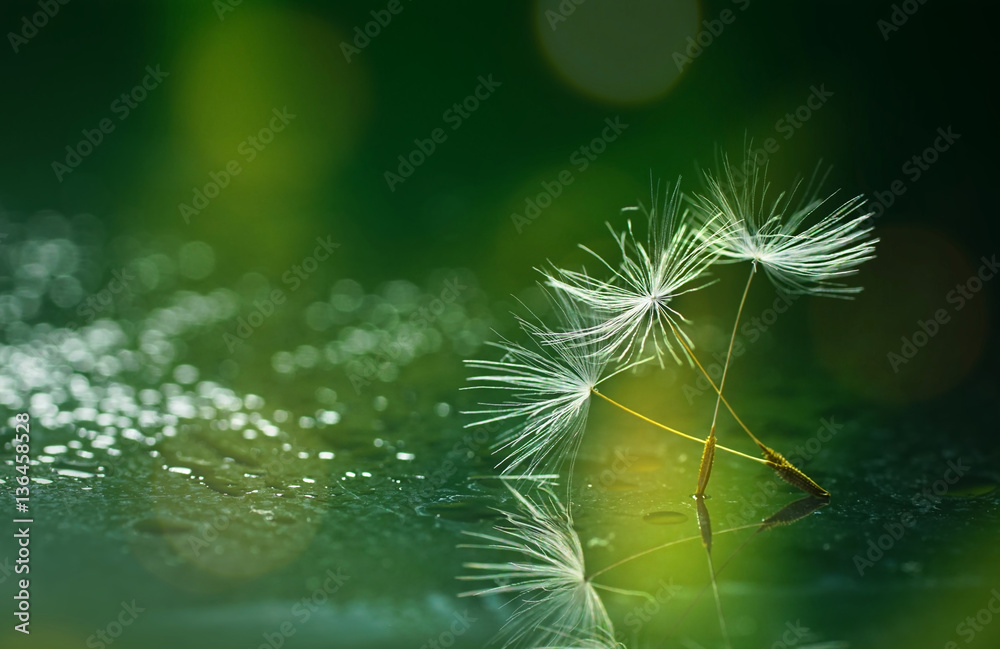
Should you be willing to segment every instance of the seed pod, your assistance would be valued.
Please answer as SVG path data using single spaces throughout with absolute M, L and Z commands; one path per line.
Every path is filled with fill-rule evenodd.
M 770 467 L 775 470 L 781 478 L 790 484 L 818 498 L 830 498 L 830 493 L 824 489 L 791 463 L 779 453 L 763 445 L 759 444 Z
M 815 511 L 829 504 L 828 499 L 806 496 L 787 505 L 777 512 L 763 521 L 756 532 L 762 532 L 775 527 L 792 524 L 805 517 L 811 514 Z
M 713 432 L 706 440 L 699 471 L 696 498 L 703 496 L 709 480 L 713 466 L 716 447 L 716 438 Z
M 698 497 L 696 500 L 699 530 L 702 542 L 707 551 L 710 553 L 712 548 L 712 531 L 711 522 L 708 510 L 703 497 Z

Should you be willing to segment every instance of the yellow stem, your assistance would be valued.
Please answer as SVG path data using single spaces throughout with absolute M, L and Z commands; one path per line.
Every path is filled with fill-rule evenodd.
M 639 552 L 619 560 L 598 570 L 586 577 L 586 581 L 591 581 L 600 575 L 631 561 L 656 551 L 684 542 L 702 538 L 700 534 L 667 542 Z M 719 531 L 717 535 L 733 532 L 754 527 L 759 527 L 759 523 L 754 523 L 735 527 Z
M 698 443 L 704 444 L 705 440 L 701 439 L 665 425 L 649 418 L 633 410 L 614 400 L 600 392 L 596 388 L 591 391 L 609 403 L 634 416 L 644 421 L 669 432 Z M 767 465 L 767 461 L 761 458 L 749 455 L 733 449 L 718 445 L 718 449 Z
M 689 356 L 705 377 L 735 420 L 752 439 L 757 445 L 762 445 L 762 442 L 754 435 L 722 394 L 719 387 L 715 384 L 712 378 L 708 372 L 700 362 L 690 347 L 684 340 L 676 328 L 672 326 L 675 335 L 687 352 Z
M 738 326 L 748 293 L 756 268 L 756 260 L 752 264 L 751 269 L 738 310 L 729 345 L 723 372 L 717 392 L 718 392 L 710 432 L 710 437 L 714 435 L 717 418 L 728 370 L 730 363 L 736 335 L 738 330 Z
M 706 440 L 699 471 L 696 492 L 697 497 L 703 496 L 709 480 L 714 463 L 715 450 L 717 446 L 715 431 L 719 409 L 737 332 L 739 323 L 749 289 L 756 270 L 756 261 L 754 261 L 743 293 L 734 325 L 720 382 L 709 435 Z

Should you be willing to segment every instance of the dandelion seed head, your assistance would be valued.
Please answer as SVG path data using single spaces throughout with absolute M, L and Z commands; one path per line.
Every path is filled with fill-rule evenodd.
M 494 528 L 496 534 L 465 533 L 486 542 L 462 547 L 511 553 L 517 557 L 503 563 L 465 563 L 467 569 L 483 572 L 459 578 L 468 581 L 493 581 L 496 585 L 464 593 L 460 596 L 508 595 L 517 606 L 502 629 L 506 639 L 504 646 L 559 647 L 615 647 L 612 623 L 594 586 L 587 580 L 582 545 L 574 529 L 569 512 L 547 488 L 538 488 L 536 496 L 529 498 L 507 484 L 517 503 L 517 511 L 502 511 L 505 521 Z
M 819 190 L 827 174 L 821 174 L 819 165 L 804 189 L 796 182 L 791 191 L 772 196 L 765 172 L 748 154 L 742 167 L 745 174 L 735 170 L 727 157 L 723 157 L 720 174 L 705 173 L 706 192 L 692 197 L 696 218 L 706 226 L 699 233 L 712 235 L 712 244 L 721 262 L 751 261 L 760 265 L 775 286 L 786 293 L 849 297 L 862 289 L 842 284 L 842 278 L 856 274 L 860 265 L 873 258 L 877 239 L 871 237 L 872 230 L 862 196 L 855 197 L 832 209 L 832 195 L 820 199 Z M 805 220 L 828 209 L 828 213 L 809 227 L 801 228 Z
M 680 348 L 693 346 L 681 326 L 689 321 L 671 305 L 676 297 L 704 287 L 708 282 L 699 282 L 707 269 L 718 257 L 715 239 L 728 232 L 727 228 L 707 223 L 699 223 L 700 232 L 693 231 L 690 219 L 681 210 L 682 204 L 678 181 L 672 191 L 668 189 L 661 207 L 654 189 L 650 210 L 640 206 L 625 210 L 645 212 L 647 219 L 647 236 L 644 242 L 637 237 L 631 219 L 620 233 L 609 225 L 621 256 L 619 264 L 612 264 L 591 249 L 583 248 L 613 275 L 610 280 L 597 279 L 587 273 L 555 267 L 543 272 L 546 284 L 597 314 L 599 320 L 591 326 L 558 333 L 549 337 L 549 342 L 579 346 L 592 345 L 620 361 L 632 361 L 646 356 L 647 344 L 661 365 L 667 355 L 679 362 L 686 353 Z
M 504 395 L 504 400 L 480 403 L 482 408 L 465 413 L 481 417 L 467 426 L 480 426 L 499 422 L 509 425 L 499 436 L 494 451 L 502 455 L 499 465 L 505 475 L 520 469 L 531 474 L 547 463 L 557 467 L 579 444 L 585 427 L 592 392 L 603 379 L 609 358 L 593 347 L 550 343 L 554 332 L 542 323 L 520 318 L 520 326 L 530 341 L 525 345 L 504 339 L 492 345 L 504 351 L 502 360 L 468 360 L 466 365 L 486 373 L 471 377 L 469 389 L 490 389 Z M 591 320 L 586 311 L 563 296 L 551 296 L 554 309 L 563 327 L 578 328 L 589 326 Z

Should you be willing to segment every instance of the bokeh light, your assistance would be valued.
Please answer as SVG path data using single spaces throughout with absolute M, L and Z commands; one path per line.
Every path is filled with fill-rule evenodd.
M 698 0 L 622 0 L 589 0 L 577 3 L 572 0 L 538 0 L 534 11 L 535 29 L 543 54 L 564 81 L 584 94 L 601 100 L 623 104 L 649 101 L 666 93 L 677 81 L 686 67 L 688 39 L 698 36 L 699 6 Z

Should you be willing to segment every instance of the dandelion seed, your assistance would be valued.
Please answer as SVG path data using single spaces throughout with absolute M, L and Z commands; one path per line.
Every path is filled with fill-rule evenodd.
M 583 271 L 566 270 L 556 267 L 543 273 L 547 284 L 594 311 L 602 319 L 590 327 L 558 333 L 549 339 L 553 343 L 596 344 L 619 360 L 641 358 L 650 343 L 661 366 L 667 353 L 680 363 L 676 341 L 677 337 L 692 347 L 691 341 L 680 325 L 689 321 L 671 304 L 676 297 L 702 288 L 711 282 L 698 282 L 706 270 L 719 256 L 717 250 L 730 228 L 709 218 L 700 223 L 697 231 L 692 230 L 690 221 L 682 211 L 679 182 L 668 192 L 661 209 L 657 209 L 657 191 L 652 195 L 652 206 L 649 210 L 639 207 L 627 209 L 644 211 L 648 220 L 646 243 L 639 242 L 630 219 L 624 232 L 617 232 L 608 224 L 623 259 L 616 267 L 588 248 L 581 246 L 613 274 L 610 282 L 595 278 Z
M 820 177 L 818 166 L 796 207 L 792 207 L 802 183 L 796 183 L 791 192 L 778 194 L 773 200 L 769 197 L 770 184 L 766 179 L 766 171 L 748 157 L 743 168 L 753 168 L 743 183 L 725 156 L 720 175 L 704 174 L 708 193 L 696 195 L 692 201 L 696 216 L 704 226 L 698 231 L 724 262 L 752 261 L 760 265 L 777 288 L 788 293 L 846 297 L 861 291 L 860 287 L 845 286 L 836 280 L 855 274 L 861 264 L 873 258 L 878 239 L 870 237 L 872 231 L 861 195 L 850 199 L 804 230 L 798 231 L 806 219 L 816 214 L 832 200 L 832 196 L 820 199 L 817 193 L 825 177 Z
M 502 512 L 507 521 L 495 527 L 497 534 L 465 533 L 487 542 L 482 544 L 468 544 L 459 547 L 515 553 L 518 558 L 504 563 L 465 563 L 465 568 L 484 572 L 458 578 L 469 581 L 493 581 L 498 585 L 463 593 L 459 596 L 509 595 L 518 606 L 504 625 L 505 647 L 520 645 L 536 647 L 614 647 L 614 629 L 593 583 L 587 578 L 582 547 L 568 511 L 548 489 L 538 489 L 539 497 L 531 500 L 507 484 L 517 503 L 519 512 Z
M 495 450 L 505 454 L 499 465 L 505 475 L 520 469 L 527 474 L 534 473 L 545 462 L 558 467 L 568 454 L 575 451 L 582 439 L 593 389 L 614 374 L 604 375 L 609 358 L 594 345 L 578 346 L 563 343 L 544 344 L 552 339 L 553 332 L 544 325 L 519 319 L 522 328 L 533 341 L 533 349 L 507 340 L 492 345 L 505 352 L 501 361 L 467 360 L 467 366 L 492 373 L 470 377 L 470 381 L 478 383 L 465 389 L 494 389 L 507 391 L 511 399 L 497 403 L 482 403 L 483 408 L 465 413 L 486 417 L 465 426 L 479 426 L 497 422 L 516 421 L 512 426 L 501 434 Z M 552 302 L 563 324 L 570 329 L 588 327 L 593 318 L 585 308 L 572 304 L 563 297 L 553 295 Z
M 798 232 L 803 222 L 831 200 L 816 197 L 822 180 L 816 170 L 796 209 L 791 206 L 801 184 L 797 182 L 789 194 L 781 193 L 772 201 L 768 196 L 769 184 L 759 166 L 748 156 L 743 167 L 753 169 L 745 182 L 739 182 L 727 158 L 723 158 L 721 175 L 706 174 L 707 194 L 693 198 L 695 210 L 704 226 L 700 232 L 710 232 L 712 246 L 722 262 L 752 261 L 752 265 L 735 320 L 700 470 L 696 495 L 704 495 L 714 459 L 715 427 L 739 322 L 752 280 L 759 265 L 779 290 L 789 293 L 849 297 L 862 288 L 847 286 L 836 280 L 856 273 L 860 264 L 874 257 L 876 239 L 870 238 L 869 214 L 861 214 L 864 200 L 859 196 L 848 201 L 803 231 Z M 782 477 L 796 486 L 817 495 L 826 492 L 788 462 L 778 462 L 771 465 Z

